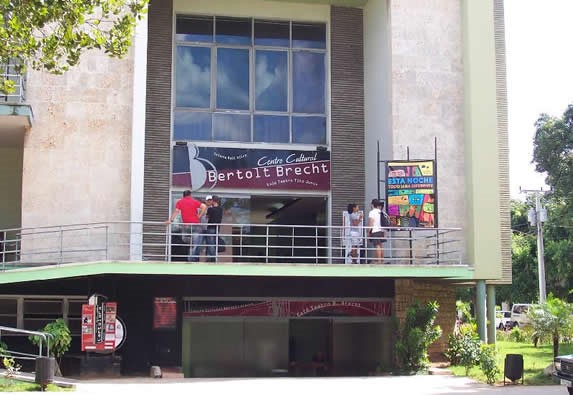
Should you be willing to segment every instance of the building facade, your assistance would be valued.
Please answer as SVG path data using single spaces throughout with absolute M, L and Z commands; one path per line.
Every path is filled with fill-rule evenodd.
M 0 117 L 0 148 L 3 167 L 0 218 L 2 241 L 4 324 L 31 330 L 62 314 L 74 329 L 74 351 L 79 352 L 80 306 L 95 292 L 116 301 L 128 334 L 120 350 L 122 372 L 146 371 L 151 365 L 180 367 L 186 377 L 288 374 L 308 375 L 318 354 L 328 367 L 328 374 L 364 374 L 394 366 L 395 327 L 413 300 L 437 300 L 441 306 L 438 321 L 445 333 L 430 351 L 439 355 L 455 322 L 455 286 L 475 284 L 481 338 L 494 342 L 493 320 L 496 284 L 511 283 L 511 269 L 503 2 L 393 0 L 151 0 L 147 19 L 138 25 L 131 52 L 121 61 L 96 52 L 88 54 L 77 68 L 59 77 L 31 71 L 27 77 L 25 98 L 6 98 Z M 433 166 L 430 188 L 432 213 L 431 227 L 419 227 L 394 221 L 384 248 L 388 265 L 345 265 L 344 211 L 349 203 L 358 203 L 367 215 L 371 198 L 384 198 L 392 210 L 387 162 L 405 163 L 411 167 L 422 161 Z M 197 198 L 220 195 L 225 214 L 219 231 L 227 246 L 214 264 L 183 262 L 189 253 L 179 226 L 165 227 L 176 200 L 189 188 Z M 359 244 L 363 264 L 372 258 L 372 248 L 365 238 Z

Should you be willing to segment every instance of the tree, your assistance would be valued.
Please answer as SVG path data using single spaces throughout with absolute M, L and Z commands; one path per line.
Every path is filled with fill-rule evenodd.
M 44 70 L 54 74 L 60 74 L 77 65 L 83 52 L 93 49 L 103 50 L 111 56 L 120 58 L 126 54 L 130 46 L 136 23 L 146 13 L 148 0 L 0 0 L 0 65 L 13 64 L 19 73 L 23 73 L 27 67 L 38 70 Z M 4 76 L 0 76 L 0 91 L 7 93 L 15 91 L 14 82 Z
M 559 343 L 562 335 L 570 335 L 573 330 L 573 305 L 555 297 L 550 292 L 545 303 L 534 305 L 527 314 L 531 320 L 535 333 L 540 336 L 544 334 L 550 335 L 553 343 L 553 354 L 555 358 L 559 353 Z
M 573 105 L 569 105 L 562 118 L 558 118 L 552 117 L 546 114 L 542 114 L 535 124 L 536 130 L 534 138 L 534 144 L 533 161 L 538 172 L 547 172 L 546 183 L 551 186 L 556 196 L 563 198 L 570 204 L 573 200 L 573 119 Z

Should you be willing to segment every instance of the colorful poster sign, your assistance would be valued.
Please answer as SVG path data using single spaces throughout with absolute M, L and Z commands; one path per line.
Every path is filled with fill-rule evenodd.
M 437 226 L 436 196 L 437 182 L 435 175 L 435 160 L 417 160 L 415 161 L 398 161 L 388 162 L 386 166 L 386 210 L 390 218 L 391 226 L 408 227 L 423 227 L 432 228 Z
M 193 144 L 173 146 L 172 187 L 186 188 L 194 190 L 217 188 L 232 189 L 314 190 L 319 191 L 330 191 L 330 151 L 306 151 L 204 147 L 198 147 Z
M 82 305 L 82 333 L 81 338 L 82 342 L 81 347 L 82 351 L 113 351 L 116 346 L 117 308 L 117 303 L 113 302 L 106 302 L 102 299 L 98 298 L 96 304 L 86 304 Z
M 392 315 L 392 301 L 289 301 L 273 300 L 271 301 L 235 301 L 231 302 L 219 301 L 196 301 L 187 303 L 187 311 L 183 312 L 184 317 L 269 317 L 282 318 L 311 317 L 315 316 L 328 317 L 387 317 Z

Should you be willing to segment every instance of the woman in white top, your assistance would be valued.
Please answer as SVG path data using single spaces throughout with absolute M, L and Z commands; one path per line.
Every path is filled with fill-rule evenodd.
M 372 208 L 369 213 L 369 218 L 368 223 L 370 240 L 374 248 L 374 259 L 373 263 L 383 263 L 384 254 L 382 246 L 384 241 L 384 233 L 383 229 L 381 225 L 381 212 L 383 207 L 381 202 L 377 199 L 373 199 L 371 203 Z
M 346 212 L 344 213 L 345 241 L 346 248 L 345 253 L 346 256 L 345 263 L 359 263 L 359 256 L 358 249 L 361 244 L 362 246 L 362 229 L 363 213 L 359 209 L 359 205 L 352 203 L 349 204 Z

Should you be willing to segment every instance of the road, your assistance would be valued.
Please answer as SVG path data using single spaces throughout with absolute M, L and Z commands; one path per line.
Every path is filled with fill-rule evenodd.
M 304 395 L 308 394 L 349 395 L 407 395 L 411 394 L 424 395 L 452 394 L 483 395 L 522 395 L 567 395 L 566 387 L 559 386 L 524 386 L 520 385 L 502 386 L 488 386 L 463 377 L 439 376 L 401 376 L 396 377 L 332 378 L 284 378 L 262 379 L 188 379 L 184 380 L 166 379 L 123 379 L 100 381 L 84 381 L 79 383 L 75 392 L 79 394 L 104 394 L 108 395 L 119 394 L 124 395 L 149 393 L 171 395 L 179 394 L 192 395 L 230 394 L 235 395 Z

